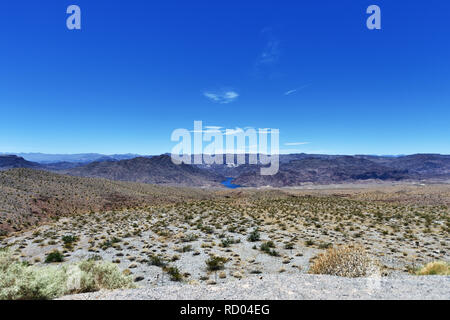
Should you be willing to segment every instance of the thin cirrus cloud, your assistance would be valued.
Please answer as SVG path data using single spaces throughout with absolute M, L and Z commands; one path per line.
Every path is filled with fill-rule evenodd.
M 294 94 L 303 89 L 309 86 L 310 85 L 304 85 L 300 87 L 295 89 L 289 90 L 284 93 L 285 96 L 288 96 Z
M 290 90 L 284 93 L 284 95 L 290 95 L 295 93 L 299 90 L 297 89 L 292 89 L 294 90 Z
M 239 96 L 238 92 L 232 91 L 225 91 L 221 92 L 204 92 L 203 95 L 210 100 L 217 103 L 223 104 L 227 104 L 232 102 L 236 100 Z

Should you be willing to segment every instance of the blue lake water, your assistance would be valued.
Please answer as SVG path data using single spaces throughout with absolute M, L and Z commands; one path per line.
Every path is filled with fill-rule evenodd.
M 226 180 L 222 181 L 222 183 L 225 187 L 233 189 L 241 187 L 240 185 L 231 183 L 231 181 L 235 178 L 231 178 L 227 177 Z

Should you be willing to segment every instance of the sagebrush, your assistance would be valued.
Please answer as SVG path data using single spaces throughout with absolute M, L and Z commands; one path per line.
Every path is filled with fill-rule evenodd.
M 8 251 L 0 251 L 0 300 L 32 300 L 36 299 L 40 300 L 57 298 L 64 295 L 71 294 L 97 291 L 103 289 L 133 288 L 134 284 L 132 278 L 121 273 L 117 266 L 109 262 L 90 260 L 72 264 L 49 266 L 42 267 L 30 266 L 25 263 L 21 262 Z

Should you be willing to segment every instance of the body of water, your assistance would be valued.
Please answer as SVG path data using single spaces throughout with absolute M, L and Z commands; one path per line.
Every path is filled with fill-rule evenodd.
M 227 177 L 226 180 L 222 181 L 222 183 L 225 187 L 233 189 L 241 187 L 240 185 L 234 184 L 230 182 L 235 178 L 231 178 Z

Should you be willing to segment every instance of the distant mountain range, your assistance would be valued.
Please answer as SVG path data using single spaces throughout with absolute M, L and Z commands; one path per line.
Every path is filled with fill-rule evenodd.
M 367 180 L 395 181 L 410 180 L 450 179 L 450 156 L 429 154 L 420 154 L 416 155 L 396 157 L 360 156 L 304 156 L 297 160 L 292 160 L 288 162 L 281 162 L 279 171 L 276 175 L 270 176 L 262 176 L 255 170 L 247 172 L 238 176 L 233 182 L 234 183 L 246 186 L 271 186 L 275 187 L 296 186 L 306 182 L 322 184 L 349 182 Z
M 280 155 L 280 168 L 278 174 L 271 176 L 260 176 L 260 165 L 243 165 L 237 166 L 217 165 L 176 165 L 172 163 L 170 155 L 165 154 L 160 156 L 138 157 L 120 160 L 132 155 L 101 156 L 87 163 L 77 162 L 82 159 L 86 160 L 90 157 L 72 156 L 73 161 L 55 162 L 47 162 L 51 157 L 45 157 L 45 162 L 32 162 L 18 156 L 0 156 L 0 171 L 15 168 L 26 168 L 37 169 L 62 173 L 74 176 L 104 178 L 112 180 L 129 181 L 156 184 L 191 186 L 219 186 L 224 179 L 232 176 L 234 184 L 251 187 L 269 186 L 276 187 L 296 186 L 306 183 L 325 184 L 368 180 L 383 181 L 428 180 L 432 179 L 445 180 L 450 180 L 450 155 L 430 154 L 419 154 L 403 156 L 384 156 L 362 155 L 349 156 L 341 155 L 324 155 L 298 154 Z M 248 154 L 246 158 L 248 164 Z
M 77 163 L 88 163 L 96 161 L 115 161 L 135 158 L 141 156 L 137 154 L 121 154 L 107 155 L 95 153 L 68 154 L 55 154 L 33 153 L 17 153 L 13 154 L 9 153 L 0 153 L 0 155 L 15 155 L 23 158 L 28 161 L 41 163 L 42 164 L 51 164 L 64 162 Z
M 33 168 L 38 169 L 42 166 L 38 163 L 27 161 L 23 158 L 15 155 L 3 155 L 5 156 L 0 156 L 0 170 L 6 170 L 16 168 Z
M 114 180 L 139 182 L 143 183 L 160 184 L 190 186 L 219 186 L 224 177 L 219 174 L 193 166 L 184 164 L 176 165 L 172 162 L 170 155 L 161 155 L 150 158 L 140 157 L 132 159 L 113 162 L 94 162 L 87 165 L 70 169 L 64 172 L 70 175 L 85 177 L 91 177 L 104 178 Z

